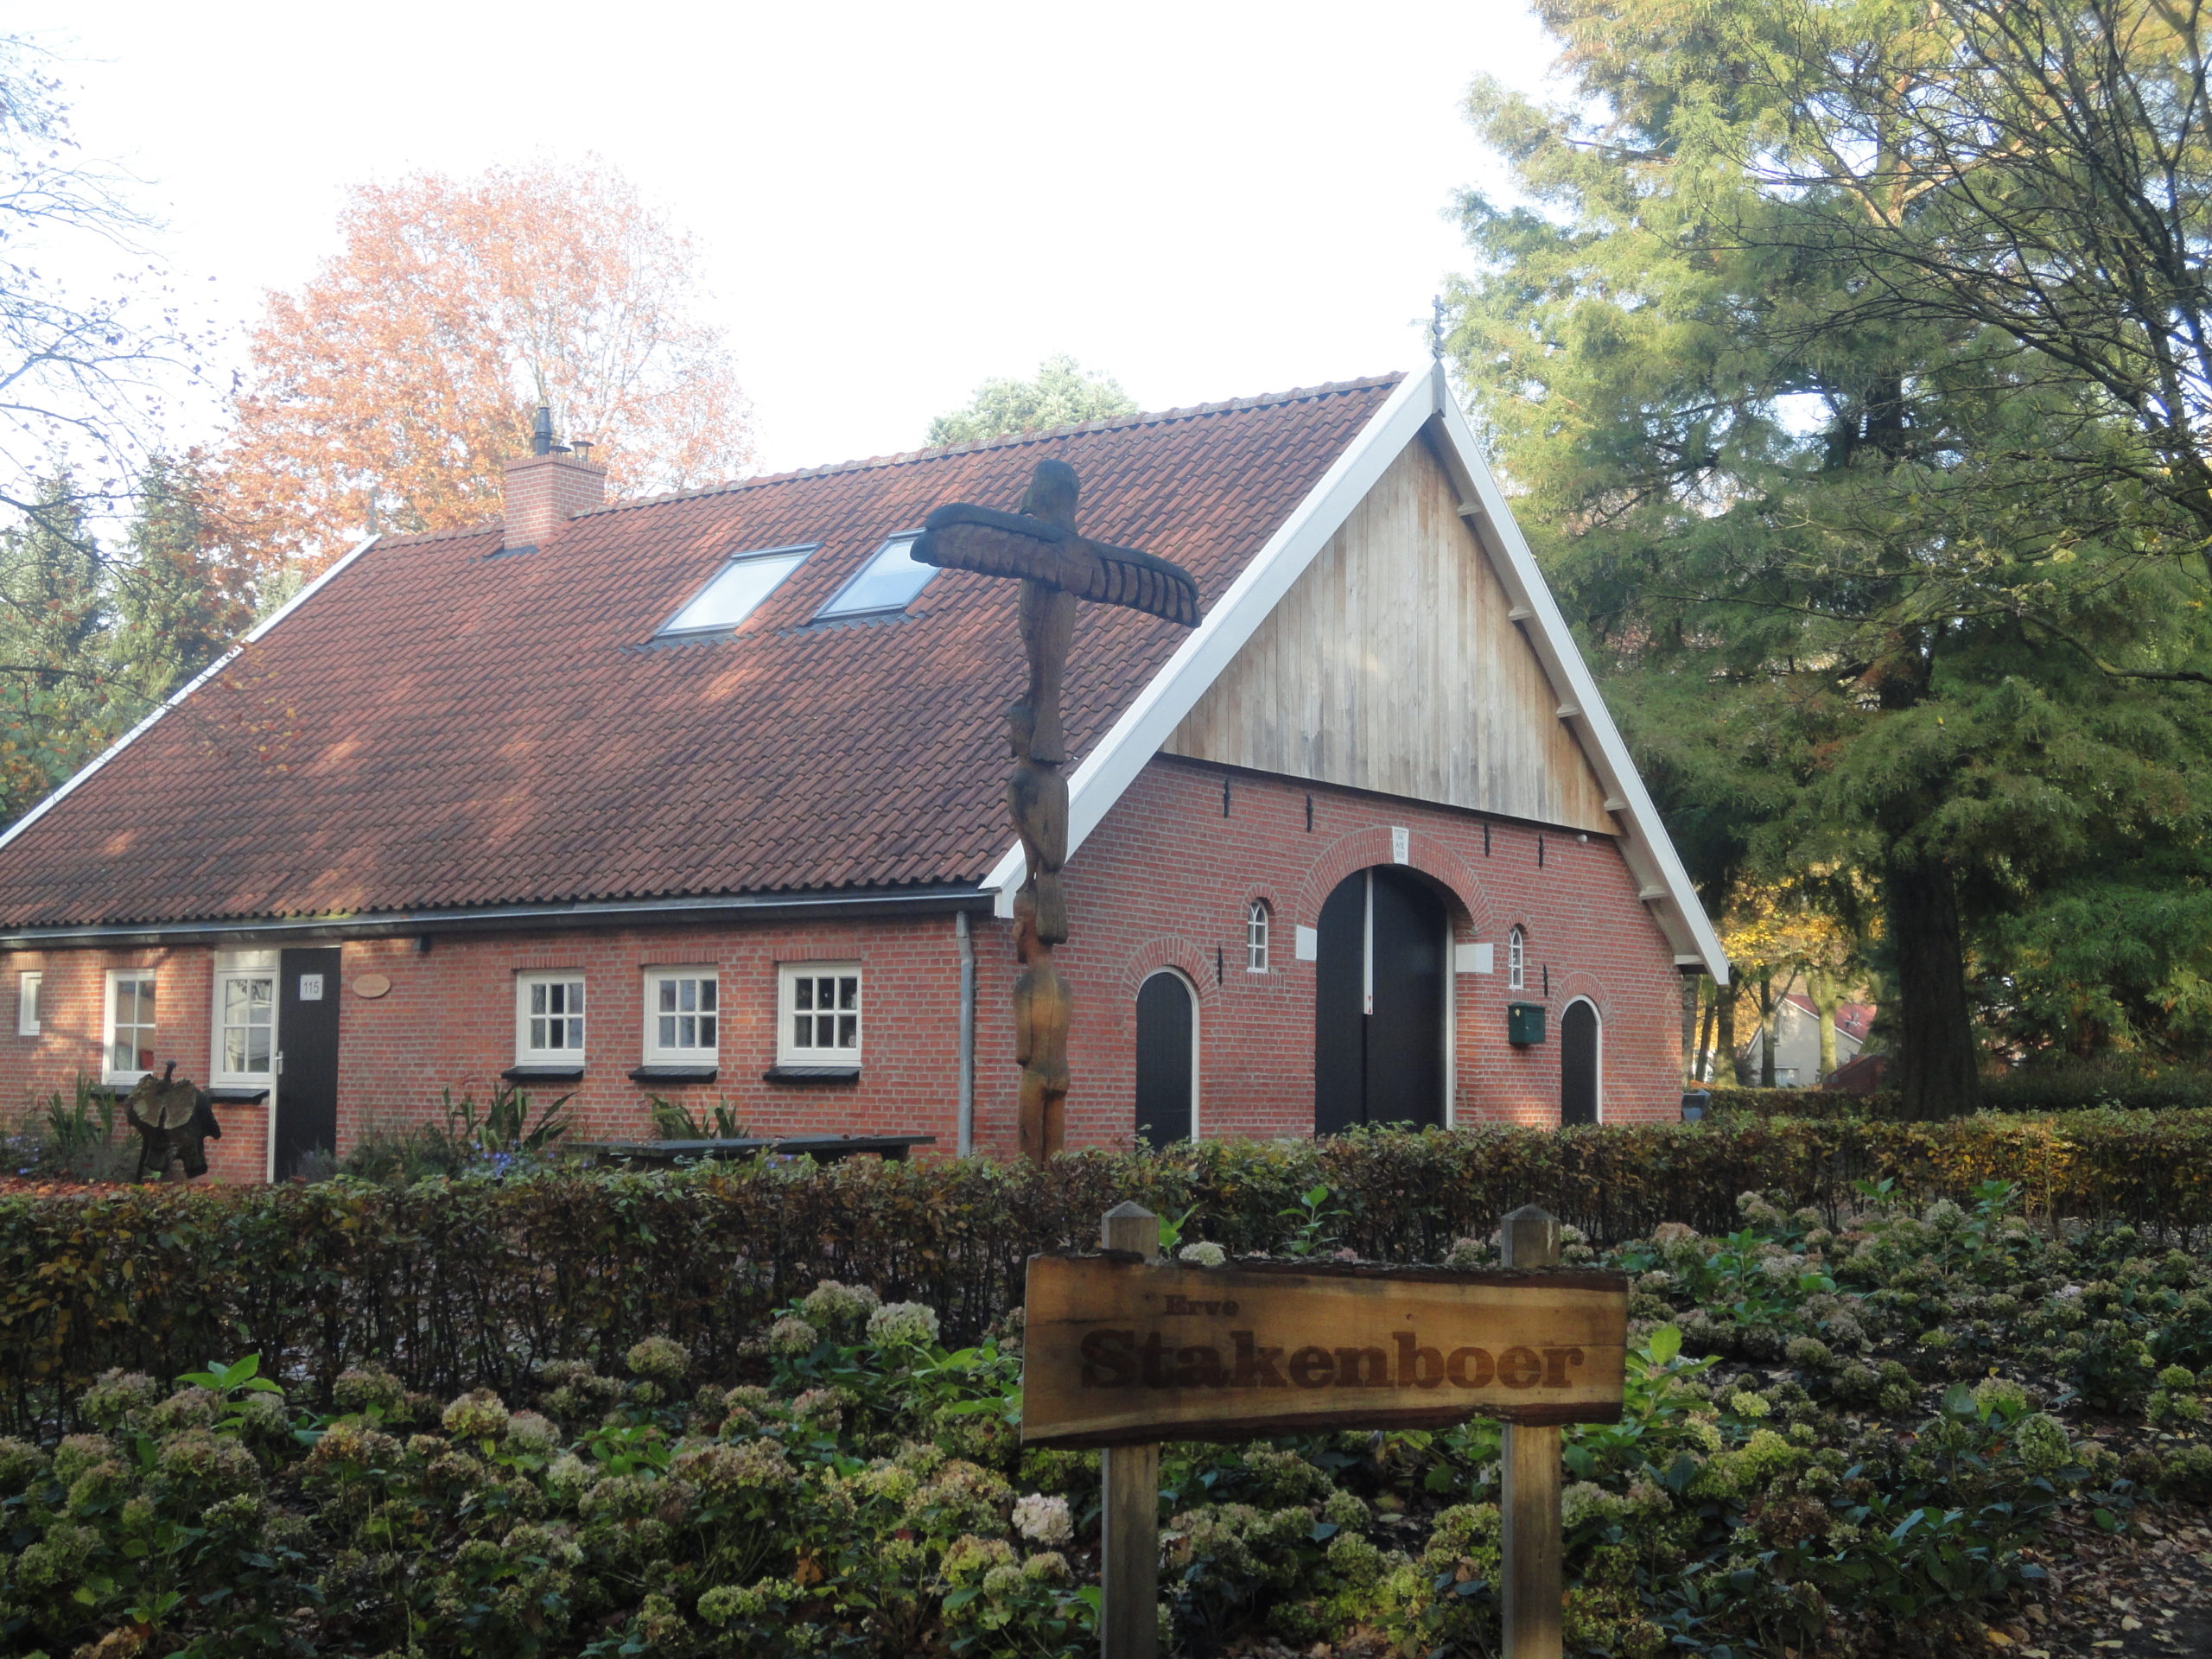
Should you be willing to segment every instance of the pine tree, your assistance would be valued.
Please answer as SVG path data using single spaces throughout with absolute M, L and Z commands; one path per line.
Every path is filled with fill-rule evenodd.
M 12 821 L 71 774 L 118 733 L 121 714 L 101 649 L 110 621 L 100 551 L 85 520 L 76 481 L 64 471 L 43 480 L 32 499 L 34 509 L 16 527 L 0 531 L 0 821 Z
M 1915 10 L 1866 0 L 1737 1 L 1688 12 L 1666 0 L 1553 0 L 1542 9 L 1583 97 L 1559 111 L 1478 86 L 1471 113 L 1513 167 L 1524 204 L 1463 203 L 1481 270 L 1456 292 L 1458 362 L 1560 590 L 1610 671 L 1632 744 L 1683 777 L 1729 779 L 1721 798 L 1745 804 L 1737 864 L 1777 880 L 1823 868 L 1863 871 L 1880 899 L 1872 960 L 1895 992 L 1897 1084 L 1918 1115 L 1966 1109 L 1978 1098 L 1976 1020 L 2005 1001 L 2008 947 L 2059 894 L 2094 892 L 2118 853 L 2204 877 L 2212 804 L 2202 763 L 2212 710 L 2195 684 L 2212 660 L 2200 535 L 2190 505 L 2146 482 L 2144 426 L 2108 387 L 1989 319 L 1908 298 L 1929 248 L 1861 233 L 1866 224 L 1911 224 L 1939 167 L 1924 138 L 1930 87 L 1995 43 L 1945 4 Z M 2206 961 L 2212 931 L 2169 925 L 2170 969 Z M 1946 214 L 1970 217 L 1971 189 L 1944 198 Z

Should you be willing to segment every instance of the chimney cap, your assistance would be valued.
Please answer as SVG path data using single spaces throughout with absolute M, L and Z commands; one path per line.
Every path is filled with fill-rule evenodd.
M 533 420 L 531 439 L 531 453 L 537 455 L 569 453 L 569 446 L 557 443 L 554 441 L 554 429 L 550 403 L 541 401 L 537 406 Z

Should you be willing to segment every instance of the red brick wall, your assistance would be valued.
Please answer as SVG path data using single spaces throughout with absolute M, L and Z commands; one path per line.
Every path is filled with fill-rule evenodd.
M 1670 954 L 1611 842 L 1492 822 L 1454 811 L 1175 760 L 1152 764 L 1069 866 L 1074 938 L 1061 956 L 1076 995 L 1069 1137 L 1076 1144 L 1124 1141 L 1133 1120 L 1135 997 L 1146 974 L 1163 965 L 1180 969 L 1198 988 L 1201 1065 L 1198 1112 L 1202 1135 L 1310 1134 L 1314 964 L 1294 960 L 1294 928 L 1312 925 L 1335 882 L 1368 866 L 1392 862 L 1391 826 L 1409 830 L 1408 864 L 1446 893 L 1456 938 L 1497 944 L 1497 972 L 1453 977 L 1454 1118 L 1555 1122 L 1559 1095 L 1558 1014 L 1575 995 L 1588 996 L 1604 1020 L 1604 1117 L 1672 1117 L 1679 1092 L 1679 988 Z M 514 974 L 531 968 L 582 969 L 588 984 L 587 1071 L 581 1083 L 536 1086 L 542 1099 L 569 1090 L 582 1138 L 645 1135 L 649 1088 L 706 1115 L 719 1098 L 755 1132 L 922 1132 L 955 1147 L 959 960 L 952 917 L 437 937 L 426 954 L 404 938 L 345 944 L 339 1090 L 341 1149 L 370 1130 L 434 1117 L 442 1088 L 486 1097 L 514 1055 Z M 213 951 L 189 946 L 162 950 L 13 952 L 0 988 L 0 1110 L 98 1067 L 106 968 L 152 964 L 160 973 L 158 1057 L 204 1080 L 208 1071 Z M 777 963 L 801 960 L 861 960 L 867 1014 L 861 1080 L 840 1086 L 772 1084 Z M 711 963 L 721 982 L 720 1078 L 709 1085 L 636 1084 L 626 1074 L 642 1061 L 645 969 Z M 1012 1060 L 1012 948 L 1006 924 L 978 918 L 977 1145 L 1011 1156 L 1018 1070 Z M 1550 1039 L 1529 1050 L 1506 1043 L 1504 934 L 1517 923 L 1529 939 L 1527 999 L 1548 1003 Z M 266 1158 L 262 1109 L 229 1105 L 210 1161 L 222 1179 L 259 1179 Z M 43 1034 L 13 1036 L 16 973 L 46 973 Z M 1259 896 L 1274 912 L 1270 971 L 1245 969 L 1245 908 Z M 381 998 L 358 994 L 372 973 L 391 982 Z
M 1294 961 L 1294 927 L 1313 925 L 1335 883 L 1364 868 L 1392 862 L 1392 826 L 1408 830 L 1408 866 L 1448 893 L 1455 939 L 1495 944 L 1496 972 L 1453 976 L 1453 1121 L 1557 1122 L 1560 1094 L 1559 1014 L 1577 996 L 1588 997 L 1601 1015 L 1603 1119 L 1674 1119 L 1681 1094 L 1680 983 L 1670 947 L 1637 896 L 1637 885 L 1610 839 L 1491 821 L 1486 855 L 1483 819 L 1467 813 L 1171 759 L 1154 761 L 1069 863 L 1072 938 L 1060 955 L 1077 1000 L 1070 1052 L 1077 1086 L 1069 1101 L 1070 1141 L 1115 1141 L 1128 1136 L 1133 1114 L 1135 995 L 1145 976 L 1162 965 L 1180 969 L 1198 988 L 1200 1026 L 1199 1132 L 1204 1136 L 1305 1135 L 1313 1132 L 1313 963 Z M 1268 901 L 1273 918 L 1270 971 L 1245 969 L 1245 912 L 1253 897 Z M 1546 1002 L 1548 1035 L 1541 1046 L 1516 1049 L 1506 1039 L 1508 1000 Z M 1005 1054 L 1011 1046 L 1004 978 L 986 996 L 979 1052 Z M 988 1094 L 989 1149 L 1011 1148 L 1011 1082 Z M 1527 989 L 1507 991 L 1504 936 L 1517 923 L 1528 936 Z

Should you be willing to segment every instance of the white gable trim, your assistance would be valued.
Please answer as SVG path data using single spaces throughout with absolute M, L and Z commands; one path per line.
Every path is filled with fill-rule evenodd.
M 1516 609 L 1530 613 L 1520 624 L 1563 702 L 1559 715 L 1568 721 L 1606 792 L 1606 805 L 1624 830 L 1618 843 L 1647 904 L 1674 949 L 1678 966 L 1703 966 L 1721 985 L 1729 982 L 1728 960 L 1590 671 L 1509 507 L 1484 461 L 1465 416 L 1445 387 L 1440 367 L 1433 372 L 1440 435 L 1447 467 L 1465 499 L 1480 509 L 1467 520 L 1490 554 Z
M 1729 976 L 1726 958 L 1569 631 L 1438 368 L 1403 380 L 1070 778 L 1069 850 L 1073 855 L 1392 463 L 1434 421 L 1439 449 L 1465 505 L 1461 510 L 1490 555 L 1526 634 L 1563 701 L 1561 717 L 1569 721 L 1624 831 L 1618 844 L 1680 965 L 1704 968 L 1724 984 Z M 1024 878 L 1026 860 L 1017 842 L 984 879 L 1000 917 L 1010 916 L 1014 893 Z
M 124 751 L 164 715 L 235 661 L 245 647 L 257 642 L 378 542 L 379 537 L 373 534 L 359 542 L 283 606 L 248 632 L 234 647 L 187 683 L 0 835 L 0 849 L 3 849 Z

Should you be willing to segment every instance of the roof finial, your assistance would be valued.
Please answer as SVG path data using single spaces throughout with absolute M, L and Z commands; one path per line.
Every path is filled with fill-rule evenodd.
M 1445 304 L 1440 294 L 1433 297 L 1432 319 L 1430 327 L 1430 340 L 1433 361 L 1440 364 L 1444 359 L 1445 326 Z

